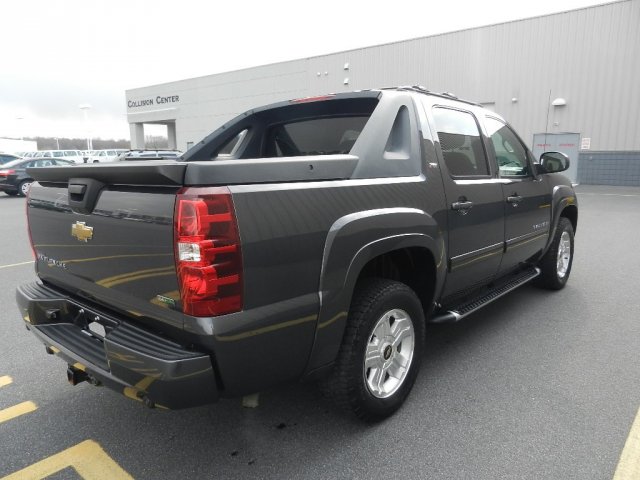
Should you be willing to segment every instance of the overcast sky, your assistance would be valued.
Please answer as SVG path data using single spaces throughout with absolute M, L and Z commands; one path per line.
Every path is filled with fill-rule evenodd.
M 343 0 L 226 2 L 181 0 L 177 1 L 99 0 L 4 0 L 0 5 L 2 38 L 0 60 L 0 137 L 44 136 L 85 137 L 87 131 L 79 104 L 90 103 L 89 126 L 95 138 L 129 138 L 124 93 L 127 89 L 283 61 L 552 13 L 604 3 L 600 0 L 550 0 L 518 1 L 476 0 L 360 2 Z

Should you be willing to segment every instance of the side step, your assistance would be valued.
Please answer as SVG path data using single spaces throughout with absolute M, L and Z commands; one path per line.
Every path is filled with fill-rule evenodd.
M 510 278 L 504 283 L 499 284 L 489 291 L 465 303 L 445 312 L 438 313 L 430 319 L 430 323 L 449 323 L 456 322 L 497 299 L 528 282 L 540 274 L 540 269 L 536 267 L 531 267 Z

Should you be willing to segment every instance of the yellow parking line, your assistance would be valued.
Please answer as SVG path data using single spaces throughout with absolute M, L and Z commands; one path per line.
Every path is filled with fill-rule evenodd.
M 108 455 L 96 441 L 88 440 L 81 443 L 5 477 L 0 480 L 42 480 L 66 468 L 71 467 L 85 480 L 133 480 L 133 477 L 124 470 L 112 459 Z
M 37 408 L 36 404 L 30 401 L 26 401 L 11 407 L 6 408 L 0 411 L 0 424 L 7 421 L 22 415 L 35 411 Z
M 13 264 L 1 265 L 0 264 L 0 269 L 1 269 L 18 266 L 30 264 L 34 263 L 34 261 L 28 261 L 26 262 L 22 262 Z
M 13 381 L 12 377 L 8 376 L 0 376 L 0 387 L 3 387 L 8 385 L 12 383 Z
M 613 480 L 636 480 L 640 479 L 640 408 L 637 413 L 626 442 L 617 467 L 614 475 Z

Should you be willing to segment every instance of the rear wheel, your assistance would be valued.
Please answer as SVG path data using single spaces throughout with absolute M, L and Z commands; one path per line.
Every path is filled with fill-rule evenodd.
M 541 274 L 536 280 L 536 284 L 544 288 L 558 290 L 563 288 L 567 283 L 571 270 L 573 258 L 574 246 L 574 233 L 572 223 L 566 218 L 561 216 L 555 234 L 550 247 L 539 263 Z
M 392 414 L 401 406 L 414 384 L 423 356 L 425 321 L 421 304 L 415 293 L 407 286 L 399 282 L 382 279 L 371 279 L 363 282 L 357 287 L 349 313 L 344 337 L 334 370 L 324 381 L 323 388 L 339 405 L 351 410 L 359 417 L 366 420 L 382 419 Z
M 30 189 L 32 182 L 32 180 L 23 180 L 19 185 L 17 194 L 21 196 L 26 196 L 28 193 Z

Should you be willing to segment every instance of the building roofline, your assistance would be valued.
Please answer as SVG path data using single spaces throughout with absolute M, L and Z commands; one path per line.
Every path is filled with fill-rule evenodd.
M 136 90 L 161 86 L 186 81 L 245 71 L 260 68 L 277 65 L 281 65 L 302 60 L 307 60 L 365 50 L 416 41 L 429 38 L 433 38 L 470 31 L 528 21 L 549 17 L 609 6 L 622 3 L 629 3 L 634 0 L 616 0 L 587 6 L 529 17 L 501 22 L 492 24 L 488 24 L 429 35 L 414 37 L 377 44 L 332 52 L 305 57 L 268 63 L 210 74 L 165 82 L 126 89 L 125 94 L 131 91 Z

